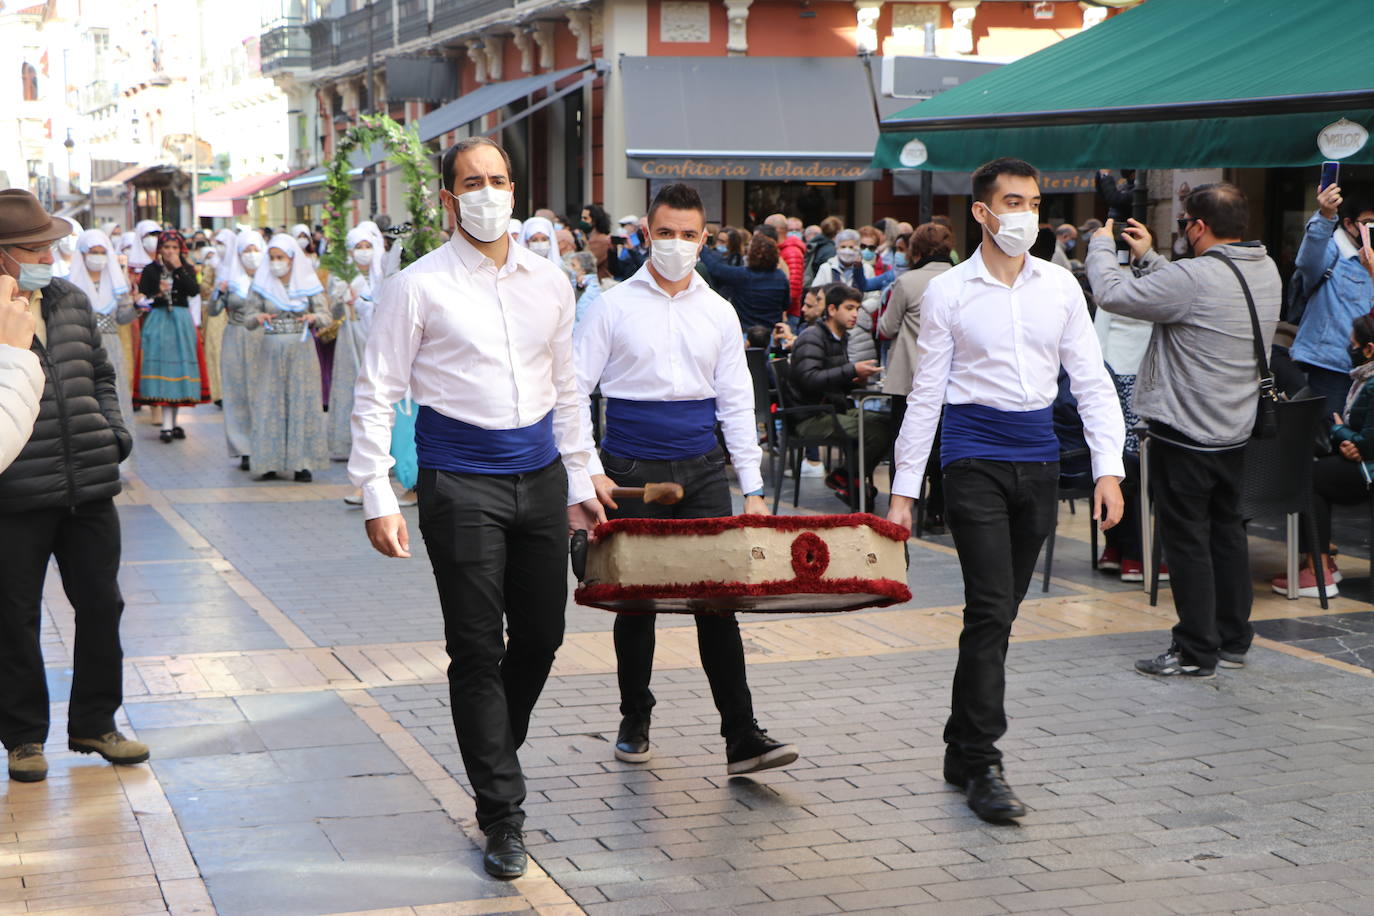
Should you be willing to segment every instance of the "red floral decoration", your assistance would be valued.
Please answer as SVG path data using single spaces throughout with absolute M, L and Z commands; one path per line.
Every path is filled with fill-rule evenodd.
M 830 556 L 827 544 L 813 532 L 804 532 L 795 538 L 791 545 L 792 567 L 799 580 L 819 579 L 829 566 Z

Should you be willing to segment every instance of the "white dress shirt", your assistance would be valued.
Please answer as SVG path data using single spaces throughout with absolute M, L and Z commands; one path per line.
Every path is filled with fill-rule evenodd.
M 532 425 L 554 410 L 554 436 L 569 477 L 569 504 L 596 497 L 587 470 L 585 415 L 579 408 L 572 356 L 574 293 L 559 267 L 513 243 L 503 268 L 477 250 L 458 232 L 451 240 L 385 282 L 375 310 L 355 392 L 349 477 L 363 492 L 366 519 L 399 511 L 387 474 L 395 462 L 388 453 L 394 405 L 410 387 L 416 402 L 455 420 L 485 429 L 513 429 Z
M 753 388 L 736 311 L 694 272 L 686 290 L 672 297 L 657 284 L 646 263 L 629 279 L 604 293 L 586 309 L 575 334 L 575 359 L 581 407 L 586 417 L 582 447 L 591 452 L 590 474 L 604 474 L 591 434 L 589 394 L 600 384 L 603 397 L 639 401 L 691 401 L 715 398 L 717 416 L 743 493 L 762 489 L 761 454 L 755 423 Z
M 1080 285 L 1069 271 L 1029 255 L 1010 288 L 990 275 L 983 261 L 980 248 L 967 260 L 930 281 L 922 303 L 922 326 L 918 341 L 918 365 L 896 449 L 896 469 L 891 492 L 917 499 L 943 404 L 976 404 L 1007 412 L 1026 412 L 1050 407 L 1057 395 L 1059 367 L 1067 369 L 1091 454 L 1094 478 L 1123 475 L 1124 421 L 1116 391 L 1105 365 Z

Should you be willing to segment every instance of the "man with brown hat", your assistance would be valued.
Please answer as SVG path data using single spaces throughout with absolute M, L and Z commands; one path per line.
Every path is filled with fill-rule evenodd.
M 122 702 L 122 654 L 118 628 L 124 605 L 117 580 L 120 557 L 120 524 L 113 500 L 120 490 L 118 463 L 131 452 L 132 440 L 119 409 L 114 370 L 102 345 L 102 334 L 86 295 L 64 279 L 52 279 L 52 243 L 70 233 L 69 224 L 48 214 L 30 191 L 0 190 L 0 274 L 14 278 L 32 313 L 35 331 L 31 348 L 42 366 L 44 381 L 39 415 L 33 433 L 13 463 L 0 474 L 0 635 L 0 738 L 8 752 L 9 778 L 27 782 L 43 781 L 48 772 L 42 749 L 49 730 L 49 699 L 40 642 L 41 595 L 49 558 L 55 557 L 76 618 L 72 682 L 68 720 L 68 748 L 81 753 L 95 753 L 114 764 L 134 764 L 148 760 L 149 748 L 118 733 L 113 719 Z

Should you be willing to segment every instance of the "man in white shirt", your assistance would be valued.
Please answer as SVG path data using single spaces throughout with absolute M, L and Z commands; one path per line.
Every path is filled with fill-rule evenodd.
M 585 447 L 591 449 L 589 395 L 599 384 L 607 403 L 601 456 L 591 458 L 590 468 L 599 498 L 613 518 L 714 518 L 733 514 L 724 453 L 714 435 L 719 421 L 745 498 L 744 513 L 766 515 L 752 385 L 735 311 L 694 270 L 705 235 L 705 211 L 698 192 L 686 184 L 669 184 L 658 191 L 648 213 L 650 258 L 630 277 L 590 305 L 576 331 L 575 358 L 581 401 L 587 414 Z M 699 651 L 721 721 L 729 774 L 742 774 L 785 765 L 797 759 L 797 748 L 771 739 L 755 721 L 738 623 L 732 613 L 696 615 Z M 644 763 L 652 757 L 648 733 L 654 698 L 650 688 L 655 641 L 655 614 L 617 615 L 614 627 L 622 717 L 614 755 L 623 762 Z M 684 486 L 685 498 L 672 507 L 641 503 L 617 505 L 610 491 L 617 486 L 642 486 L 647 482 L 675 482 Z
M 441 201 L 457 228 L 450 241 L 416 261 L 383 287 L 356 387 L 350 478 L 363 492 L 367 533 L 374 547 L 386 557 L 409 557 L 409 535 L 388 478 L 392 407 L 410 387 L 420 408 L 416 424 L 419 515 L 444 614 L 453 718 L 460 751 L 475 794 L 477 822 L 489 837 L 484 866 L 494 877 L 517 878 L 528 867 L 523 838 L 525 783 L 516 752 L 526 736 L 530 715 L 563 638 L 569 530 L 591 528 L 604 516 L 587 472 L 588 453 L 572 360 L 573 296 L 569 283 L 556 265 L 511 242 L 506 232 L 514 199 L 509 157 L 486 137 L 462 140 L 443 156 Z
M 1056 522 L 1059 447 L 1051 419 L 1061 365 L 1068 373 L 1090 450 L 1095 481 L 1094 512 L 1104 530 L 1118 523 L 1123 507 L 1119 485 L 1125 430 L 1117 395 L 1105 367 L 1080 286 L 1069 271 L 1026 254 L 1038 236 L 1039 172 L 1021 160 L 998 158 L 974 172 L 972 216 L 983 228 L 981 245 L 970 258 L 932 280 L 925 292 L 917 369 L 898 443 L 889 520 L 910 528 L 912 503 L 921 495 L 923 473 L 943 407 L 942 456 L 947 526 L 953 536 L 963 571 L 966 604 L 945 743 L 944 778 L 967 792 L 968 805 L 984 820 L 1003 821 L 1022 816 L 1026 810 L 1005 781 L 996 742 L 1005 732 L 1005 657 L 1012 623 L 1029 585 L 1042 544 Z

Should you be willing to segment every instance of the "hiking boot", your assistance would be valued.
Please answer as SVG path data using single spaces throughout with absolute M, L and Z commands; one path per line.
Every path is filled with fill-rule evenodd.
M 795 746 L 782 743 L 770 738 L 765 731 L 754 724 L 744 732 L 726 741 L 727 773 L 731 775 L 745 774 L 788 765 L 798 759 L 798 752 Z
M 21 782 L 39 782 L 47 778 L 48 768 L 41 743 L 24 743 L 8 750 L 9 779 Z
M 616 759 L 629 763 L 646 763 L 652 758 L 652 751 L 648 735 L 650 720 L 648 716 L 627 716 L 622 719 L 614 751 Z
M 85 754 L 96 753 L 110 763 L 118 765 L 131 765 L 146 762 L 151 753 L 145 744 L 127 738 L 117 731 L 112 731 L 98 738 L 85 738 L 69 737 L 68 746 L 71 751 Z
M 1185 660 L 1177 646 L 1171 646 L 1166 652 L 1152 659 L 1143 659 L 1136 662 L 1135 667 L 1140 673 L 1154 676 L 1167 677 L 1181 676 L 1201 678 L 1213 678 L 1216 670 L 1212 667 L 1204 667 L 1190 661 Z

